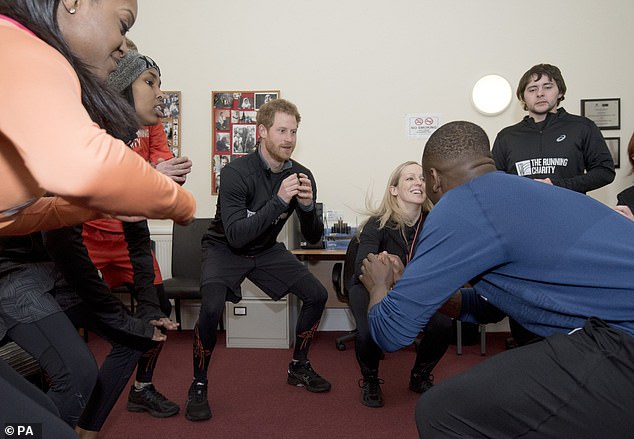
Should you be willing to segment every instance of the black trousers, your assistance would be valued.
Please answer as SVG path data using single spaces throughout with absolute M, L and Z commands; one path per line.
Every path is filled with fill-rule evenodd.
M 32 323 L 17 323 L 8 330 L 9 337 L 38 361 L 51 380 L 50 388 L 47 394 L 57 408 L 62 419 L 72 427 L 76 425 L 97 380 L 97 365 L 92 354 L 84 341 L 78 334 L 76 329 L 63 312 L 58 312 Z
M 49 439 L 77 439 L 77 435 L 72 428 L 61 419 L 56 407 L 49 398 L 36 387 L 25 379 L 2 360 L 0 360 L 0 407 L 0 422 L 5 432 L 5 437 L 9 437 L 6 430 L 7 424 L 22 423 L 37 423 L 42 425 L 42 437 Z
M 245 278 L 249 279 L 271 298 L 277 300 L 291 293 L 301 299 L 302 303 L 296 326 L 296 339 L 293 358 L 297 360 L 306 360 L 312 338 L 321 318 L 328 296 L 327 290 L 294 255 L 289 252 L 283 244 L 279 243 L 274 246 L 253 257 L 235 255 L 224 245 L 210 244 L 203 249 L 201 289 L 202 302 L 194 338 L 194 377 L 201 381 L 206 379 L 211 354 L 215 346 L 217 327 L 224 310 L 226 300 L 239 301 L 240 284 Z
M 116 330 L 98 320 L 85 304 L 79 304 L 65 311 L 67 316 L 76 326 L 85 328 L 105 339 L 113 346 L 111 350 L 99 369 L 96 384 L 77 425 L 85 430 L 94 431 L 100 431 L 107 418 L 130 379 L 142 355 L 154 342 L 148 339 L 133 336 L 127 333 Z
M 634 338 L 607 325 L 599 319 L 590 318 L 582 329 L 566 334 L 555 335 L 538 342 L 498 354 L 463 373 L 450 378 L 423 394 L 416 406 L 416 421 L 420 437 L 425 439 L 448 438 L 483 438 L 562 439 L 631 438 L 634 425 Z
M 369 371 L 374 371 L 378 369 L 382 351 L 371 337 L 367 317 L 369 301 L 369 294 L 362 284 L 356 284 L 349 289 L 349 302 L 356 324 L 357 335 L 355 341 L 355 349 L 357 360 L 364 374 Z M 452 323 L 451 318 L 439 313 L 435 313 L 425 328 L 423 337 L 418 347 L 416 359 L 413 369 L 420 369 L 423 365 L 427 365 L 431 368 L 441 359 L 447 350 L 451 340 L 452 332 Z

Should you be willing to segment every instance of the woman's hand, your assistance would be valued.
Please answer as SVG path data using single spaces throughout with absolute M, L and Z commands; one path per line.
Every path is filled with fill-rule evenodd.
M 164 341 L 168 338 L 161 330 L 162 327 L 165 330 L 176 330 L 180 324 L 174 322 L 167 317 L 163 317 L 163 318 L 151 320 L 149 321 L 150 325 L 154 326 L 154 333 L 152 339 L 154 341 Z

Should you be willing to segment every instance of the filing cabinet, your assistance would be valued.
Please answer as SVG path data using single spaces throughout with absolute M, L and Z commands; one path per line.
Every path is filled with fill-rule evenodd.
M 225 312 L 226 326 L 226 346 L 230 348 L 282 348 L 287 349 L 293 346 L 295 337 L 295 328 L 298 311 L 298 299 L 292 293 L 278 301 L 272 300 L 247 279 L 242 283 L 242 293 L 243 299 L 237 304 L 227 303 Z

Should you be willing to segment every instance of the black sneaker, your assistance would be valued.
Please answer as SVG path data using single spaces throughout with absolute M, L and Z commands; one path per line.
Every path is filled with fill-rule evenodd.
M 146 411 L 152 416 L 160 418 L 170 417 L 177 414 L 180 409 L 177 404 L 169 400 L 156 389 L 153 384 L 149 384 L 138 391 L 133 385 L 129 393 L 127 405 L 127 410 L 131 412 L 141 412 Z
M 318 393 L 330 391 L 331 384 L 314 371 L 308 360 L 304 362 L 290 362 L 288 369 L 288 373 L 287 384 L 305 387 L 308 391 Z
M 433 380 L 434 378 L 432 374 L 415 372 L 412 372 L 410 376 L 409 389 L 417 393 L 423 393 L 430 389 L 433 385 Z
M 379 385 L 385 382 L 381 379 L 374 377 L 367 377 L 359 380 L 359 386 L 361 389 L 361 403 L 366 406 L 374 408 L 378 408 L 383 407 L 384 403 L 382 392 Z
M 198 382 L 194 381 L 191 385 L 188 392 L 188 397 L 185 406 L 185 417 L 191 421 L 198 421 L 210 419 L 213 416 L 207 398 L 207 383 Z

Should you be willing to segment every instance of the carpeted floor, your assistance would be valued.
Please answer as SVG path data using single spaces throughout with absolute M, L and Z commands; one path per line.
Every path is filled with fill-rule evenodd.
M 382 387 L 386 405 L 379 409 L 367 408 L 359 403 L 359 373 L 351 342 L 346 351 L 337 351 L 334 340 L 341 332 L 319 332 L 311 350 L 310 358 L 315 369 L 332 383 L 333 387 L 329 393 L 315 394 L 286 384 L 286 370 L 292 351 L 288 349 L 262 349 L 226 348 L 223 333 L 219 334 L 219 342 L 214 353 L 209 376 L 210 383 L 209 398 L 213 413 L 212 420 L 195 423 L 186 420 L 183 413 L 186 393 L 192 377 L 191 331 L 171 333 L 159 360 L 154 383 L 161 392 L 181 405 L 181 413 L 165 420 L 154 418 L 144 413 L 130 413 L 126 411 L 127 390 L 116 405 L 101 433 L 100 438 L 161 438 L 269 439 L 392 438 L 416 438 L 417 434 L 414 419 L 414 405 L 419 396 L 408 389 L 409 372 L 414 360 L 414 347 L 387 354 L 381 363 L 380 376 L 386 381 Z M 464 355 L 456 356 L 455 345 L 451 347 L 434 371 L 436 383 L 486 359 L 480 355 L 478 344 L 464 347 Z M 487 338 L 487 357 L 503 350 L 506 333 L 488 333 Z M 109 350 L 109 345 L 93 335 L 89 345 L 100 363 Z

